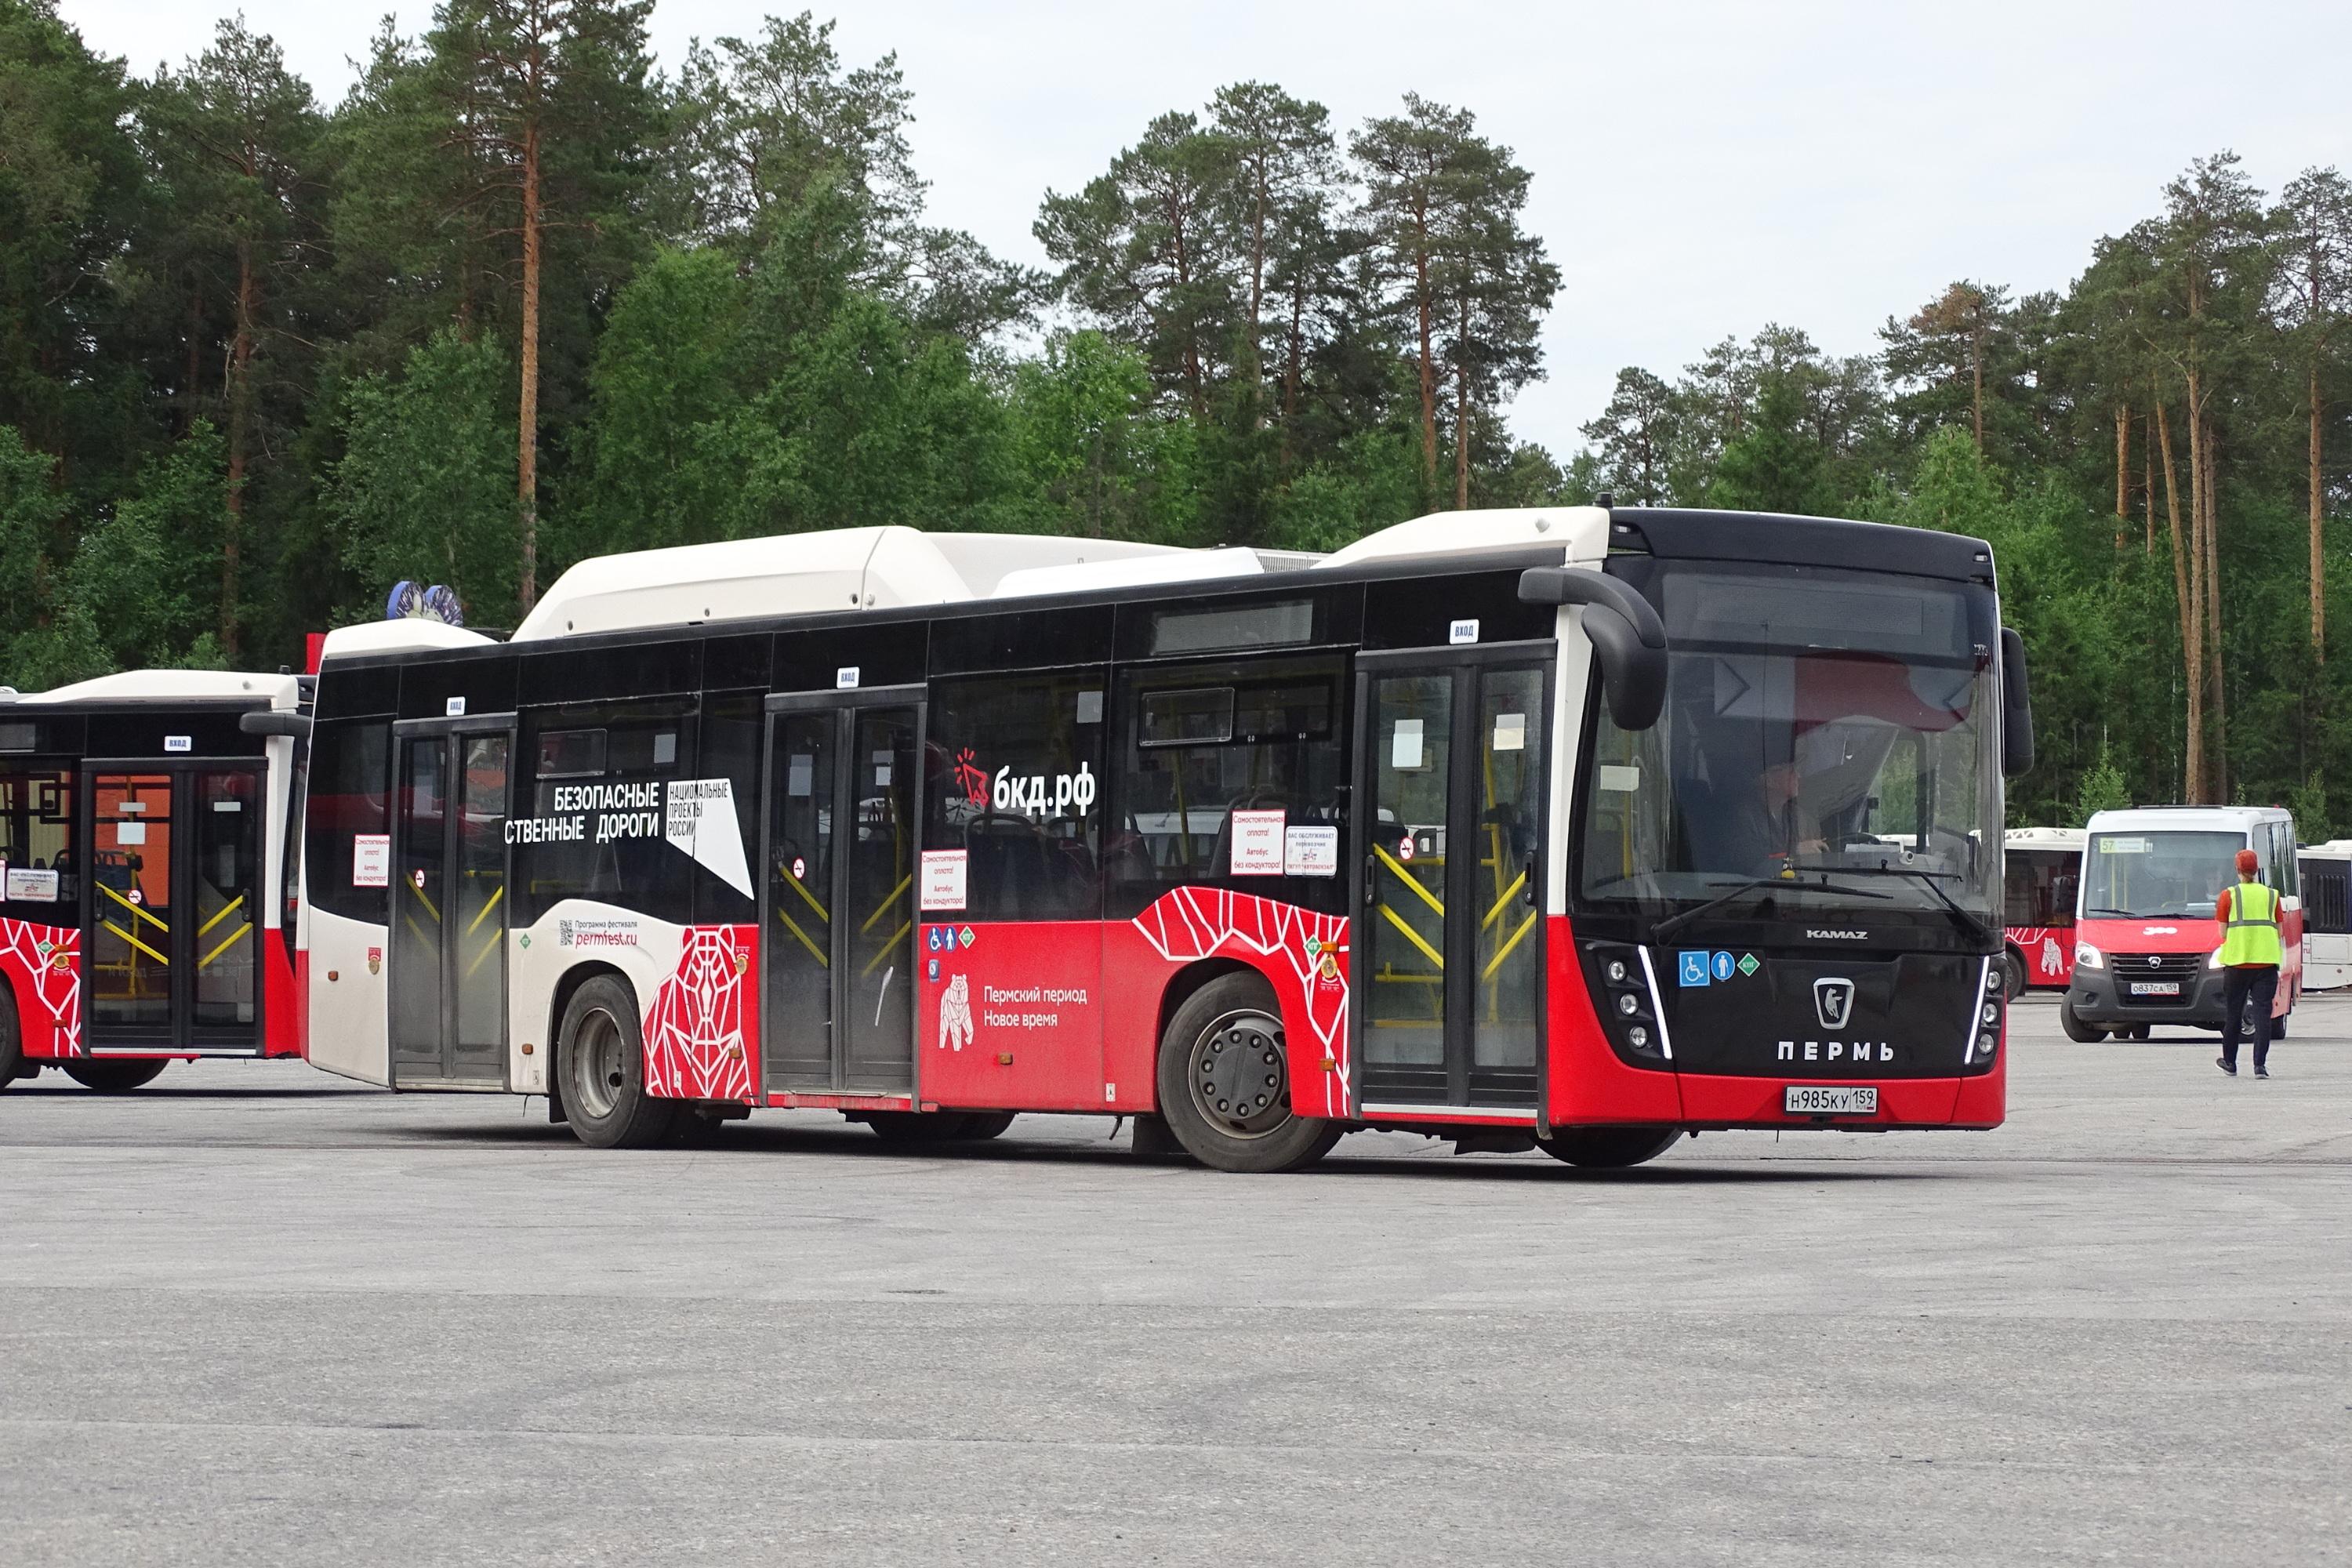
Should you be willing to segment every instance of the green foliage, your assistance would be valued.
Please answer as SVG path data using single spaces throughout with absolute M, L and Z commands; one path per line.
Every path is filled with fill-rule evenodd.
M 929 221 L 911 136 L 916 105 L 894 57 L 843 58 L 831 23 L 802 12 L 689 49 L 673 80 L 652 68 L 648 0 L 440 0 L 415 36 L 384 24 L 347 83 L 321 95 L 287 71 L 275 43 L 233 18 L 196 58 L 142 80 L 90 51 L 49 0 L 0 0 L 0 681 L 37 687 L 129 663 L 294 662 L 303 632 L 373 613 L 397 577 L 452 583 L 487 624 L 520 615 L 522 529 L 536 528 L 539 582 L 590 553 L 877 522 L 1325 551 L 1436 507 L 1650 503 L 1872 517 L 1990 540 L 2008 618 L 2028 641 L 2039 765 L 2010 789 L 2016 821 L 2065 822 L 2098 802 L 2184 797 L 2186 691 L 2169 510 L 2190 508 L 2190 388 L 2213 491 L 2222 679 L 2210 707 L 2217 778 L 2241 799 L 2292 801 L 2310 837 L 2352 819 L 2352 193 L 2336 170 L 2308 169 L 2271 201 L 2227 153 L 2199 160 L 2151 200 L 2147 220 L 2095 242 L 2065 291 L 2021 296 L 1987 279 L 1924 286 L 1863 354 L 1838 356 L 1784 323 L 1718 342 L 1680 370 L 1627 367 L 1575 452 L 1523 440 L 1506 418 L 1510 395 L 1543 372 L 1537 346 L 1560 277 L 1522 220 L 1534 177 L 1463 108 L 1414 95 L 1354 126 L 1277 82 L 1246 80 L 1136 121 L 1132 140 L 1034 216 L 1051 280 Z M 541 224 L 535 336 L 524 327 L 525 186 L 535 178 Z M 534 353 L 536 499 L 521 495 L 523 371 Z M 2309 577 L 2315 528 L 2336 653 L 2320 657 Z
M 2073 826 L 2085 826 L 2093 816 L 2103 811 L 2126 809 L 2133 804 L 2133 797 L 2124 773 L 2114 762 L 2109 748 L 2103 743 L 2093 766 L 2083 776 L 2078 791 Z
M 447 584 L 457 591 L 470 622 L 511 626 L 518 612 L 513 364 L 502 345 L 444 331 L 413 351 L 400 375 L 373 374 L 356 383 L 348 394 L 344 456 L 333 466 L 327 494 L 344 554 L 372 590 L 404 578 Z M 364 602 L 349 609 L 362 618 L 381 611 Z

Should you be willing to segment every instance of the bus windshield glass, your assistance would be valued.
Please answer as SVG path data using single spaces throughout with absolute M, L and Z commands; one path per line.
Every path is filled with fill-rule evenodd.
M 1994 603 L 1990 590 L 1972 584 L 1816 567 L 1644 563 L 1670 638 L 1669 695 L 1661 721 L 1644 732 L 1623 732 L 1601 710 L 1584 790 L 1580 891 L 1585 900 L 1664 913 L 1719 897 L 1746 880 L 1787 876 L 1828 886 L 1802 895 L 1802 910 L 1938 910 L 1950 902 L 1988 921 L 1995 912 L 2002 861 Z
M 2244 833 L 2234 831 L 2171 830 L 2094 834 L 2084 863 L 2084 918 L 2210 918 L 2216 910 L 2218 891 L 2236 880 L 2234 856 L 2248 845 Z

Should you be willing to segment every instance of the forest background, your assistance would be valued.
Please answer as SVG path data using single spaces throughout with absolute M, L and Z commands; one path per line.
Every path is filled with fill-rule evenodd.
M 877 522 L 1325 549 L 1406 517 L 1445 508 L 1617 501 L 1827 513 L 1979 533 L 1997 546 L 2006 612 L 2031 648 L 2041 764 L 2011 791 L 2013 823 L 2070 822 L 2101 805 L 2182 799 L 2290 804 L 2307 840 L 2352 826 L 2352 719 L 2341 578 L 2352 462 L 2352 184 L 2318 168 L 2268 194 L 2218 150 L 2150 195 L 2145 221 L 2095 241 L 2065 291 L 2018 294 L 1990 279 L 1953 280 L 1891 310 L 1874 352 L 1841 358 L 1784 324 L 1726 340 L 1677 374 L 1627 367 L 1572 454 L 1514 437 L 1511 395 L 1543 373 L 1538 337 L 1561 275 L 1523 218 L 1532 175 L 1463 108 L 1414 98 L 1354 126 L 1274 84 L 1244 81 L 1150 120 L 1081 188 L 1042 194 L 1034 227 L 1052 269 L 1010 265 L 966 234 L 929 226 L 908 136 L 913 102 L 893 59 L 846 61 L 808 13 L 697 47 L 664 74 L 646 46 L 650 0 L 444 0 L 418 37 L 381 29 L 339 102 L 325 105 L 268 39 L 229 19 L 203 55 L 146 79 L 90 50 L 48 0 L 0 0 L 0 679 L 26 689 L 127 666 L 297 663 L 304 632 L 376 616 L 397 578 L 451 584 L 475 625 L 509 626 L 566 563 L 607 551 Z

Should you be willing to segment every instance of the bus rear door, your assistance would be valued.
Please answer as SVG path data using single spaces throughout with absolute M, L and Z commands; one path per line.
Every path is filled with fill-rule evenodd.
M 1524 650 L 1472 648 L 1360 657 L 1357 733 L 1361 737 L 1356 817 L 1360 921 L 1352 967 L 1359 1005 L 1353 1007 L 1361 1113 L 1457 1111 L 1532 1121 L 1539 1099 L 1544 1015 L 1541 912 L 1550 658 Z

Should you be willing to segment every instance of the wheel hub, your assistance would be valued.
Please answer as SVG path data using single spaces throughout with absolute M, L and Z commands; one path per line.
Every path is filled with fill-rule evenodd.
M 1227 1016 L 1213 1022 L 1199 1037 L 1191 1054 L 1188 1077 L 1194 1105 L 1203 1118 L 1231 1135 L 1260 1138 L 1282 1125 L 1290 1116 L 1286 1058 L 1280 1024 L 1255 1011 Z

